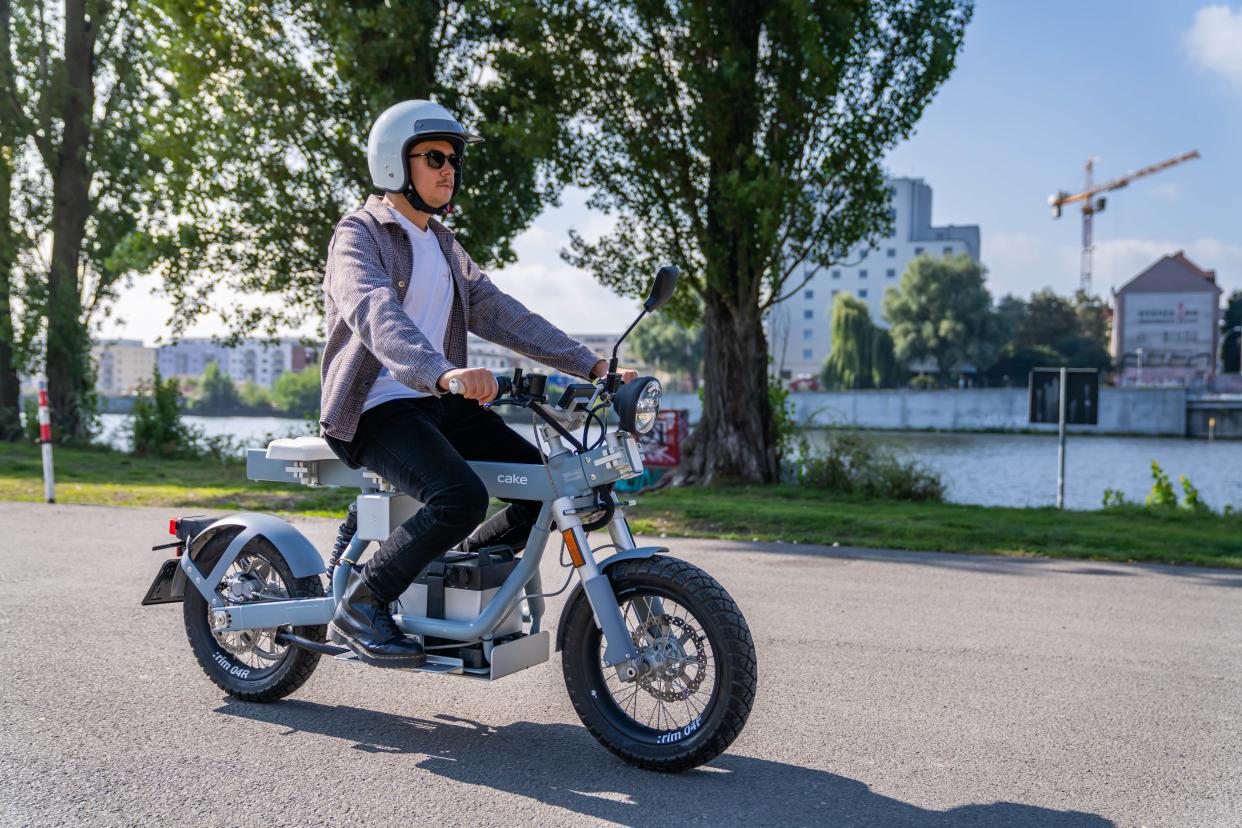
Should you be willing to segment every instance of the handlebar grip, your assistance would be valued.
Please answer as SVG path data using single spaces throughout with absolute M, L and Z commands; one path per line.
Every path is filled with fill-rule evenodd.
M 456 394 L 461 395 L 464 391 L 464 387 L 462 383 L 459 379 L 453 378 L 448 382 L 448 390 L 450 394 Z

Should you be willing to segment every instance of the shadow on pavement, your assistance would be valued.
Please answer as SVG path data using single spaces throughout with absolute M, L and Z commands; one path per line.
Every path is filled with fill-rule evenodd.
M 299 700 L 264 706 L 229 700 L 216 712 L 288 728 L 284 735 L 306 732 L 343 740 L 360 752 L 414 755 L 419 768 L 468 785 L 485 786 L 562 808 L 593 818 L 634 826 L 662 823 L 835 826 L 1045 826 L 1056 828 L 1102 828 L 1115 824 L 1097 815 L 1005 802 L 961 806 L 947 811 L 926 810 L 871 791 L 866 784 L 836 774 L 779 762 L 727 754 L 699 769 L 674 775 L 639 770 L 626 765 L 602 748 L 581 725 L 520 722 L 494 728 L 479 722 L 441 714 L 430 720 L 344 706 L 329 706 Z M 384 779 L 383 786 L 407 786 L 413 809 L 423 789 L 418 780 L 394 774 Z M 340 765 L 348 764 L 348 756 L 339 756 Z

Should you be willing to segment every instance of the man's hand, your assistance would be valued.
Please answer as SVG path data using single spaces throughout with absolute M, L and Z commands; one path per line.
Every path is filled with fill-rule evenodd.
M 602 358 L 593 368 L 591 373 L 592 379 L 597 379 L 606 376 L 608 369 L 608 360 Z M 637 378 L 638 374 L 636 370 L 630 369 L 622 369 L 620 372 L 622 383 L 627 383 Z
M 438 378 L 437 385 L 441 390 L 448 391 L 450 380 L 457 379 L 463 387 L 462 396 L 483 403 L 490 402 L 498 395 L 498 386 L 495 376 L 489 369 L 477 367 L 473 368 L 454 369 L 447 371 Z

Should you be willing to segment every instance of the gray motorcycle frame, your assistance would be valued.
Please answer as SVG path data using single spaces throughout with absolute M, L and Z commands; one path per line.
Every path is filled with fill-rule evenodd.
M 467 620 L 398 614 L 393 617 L 404 633 L 462 642 L 490 644 L 493 632 L 523 599 L 527 602 L 531 620 L 530 636 L 538 634 L 545 609 L 539 567 L 554 525 L 563 535 L 572 535 L 584 563 L 575 569 L 579 584 L 564 606 L 567 612 L 580 588 L 585 594 L 605 641 L 604 662 L 624 680 L 633 680 L 642 665 L 606 572 L 616 562 L 668 551 L 662 547 L 637 547 L 620 503 L 613 494 L 615 511 L 607 527 L 615 554 L 597 562 L 582 525 L 598 507 L 592 487 L 641 474 L 641 457 L 634 437 L 621 431 L 608 434 L 605 445 L 580 453 L 570 450 L 557 433 L 546 425 L 539 427 L 549 448 L 546 465 L 476 461 L 470 463 L 493 497 L 537 501 L 543 503 L 521 559 L 477 617 Z M 323 447 L 311 450 L 305 459 L 272 458 L 272 447 L 247 451 L 247 476 L 254 480 L 292 481 L 314 486 L 356 485 L 362 490 L 357 500 L 359 529 L 334 572 L 330 593 L 327 597 L 231 603 L 216 588 L 247 544 L 260 535 L 280 550 L 295 579 L 324 573 L 327 565 L 312 543 L 293 526 L 269 514 L 241 513 L 227 516 L 203 530 L 200 537 L 229 526 L 242 527 L 207 575 L 200 572 L 188 553 L 179 563 L 186 576 L 208 602 L 213 631 L 327 624 L 344 592 L 349 573 L 371 540 L 380 540 L 418 508 L 418 503 L 364 469 L 351 469 Z

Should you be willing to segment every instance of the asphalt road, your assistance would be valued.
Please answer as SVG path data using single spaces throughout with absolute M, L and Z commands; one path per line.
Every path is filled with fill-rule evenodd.
M 166 540 L 168 510 L 0 503 L 0 703 L 0 820 L 19 825 L 536 825 L 1079 826 L 1237 826 L 1242 818 L 1242 572 L 699 541 L 669 540 L 673 553 L 708 569 L 732 592 L 748 618 L 759 654 L 761 685 L 753 716 L 731 751 L 704 768 L 673 777 L 632 769 L 598 746 L 577 720 L 563 688 L 558 659 L 490 685 L 456 678 L 389 672 L 324 659 L 307 685 L 282 704 L 258 705 L 231 701 L 201 674 L 184 639 L 180 606 L 138 606 L 164 554 L 148 548 Z M 295 521 L 324 550 L 336 532 L 333 521 Z M 549 554 L 544 584 L 561 582 Z

